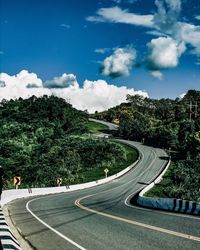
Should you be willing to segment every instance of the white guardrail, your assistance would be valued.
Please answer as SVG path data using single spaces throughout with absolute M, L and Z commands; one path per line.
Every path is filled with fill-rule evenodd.
M 24 198 L 34 196 L 45 195 L 58 193 L 67 192 L 85 189 L 97 186 L 103 184 L 107 183 L 115 179 L 120 177 L 125 174 L 133 168 L 138 162 L 140 158 L 138 158 L 138 160 L 125 169 L 116 174 L 113 175 L 99 180 L 81 184 L 77 184 L 73 185 L 56 187 L 39 188 L 35 188 L 27 189 L 29 188 L 23 189 L 16 189 L 6 190 L 2 192 L 2 196 L 1 199 L 0 204 L 2 207 L 9 202 L 16 199 L 20 198 Z

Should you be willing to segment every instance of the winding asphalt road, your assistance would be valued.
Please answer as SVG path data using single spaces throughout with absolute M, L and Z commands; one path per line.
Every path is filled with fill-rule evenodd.
M 8 205 L 12 218 L 24 236 L 32 245 L 35 249 L 42 250 L 63 250 L 67 249 L 72 250 L 78 249 L 97 250 L 152 250 L 156 249 L 161 250 L 169 250 L 173 249 L 182 250 L 186 249 L 195 250 L 200 249 L 200 218 L 195 216 L 176 214 L 158 211 L 131 206 L 129 202 L 130 197 L 153 179 L 167 162 L 163 159 L 167 154 L 162 150 L 142 145 L 139 143 L 128 141 L 123 141 L 137 148 L 141 153 L 141 159 L 137 165 L 127 174 L 122 177 L 104 185 L 85 190 L 27 199 L 16 200 Z

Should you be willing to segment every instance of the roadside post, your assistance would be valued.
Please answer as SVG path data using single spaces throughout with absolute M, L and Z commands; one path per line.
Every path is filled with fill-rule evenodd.
M 107 177 L 107 173 L 108 175 L 109 169 L 107 168 L 104 169 L 105 177 L 106 179 Z
M 59 188 L 62 183 L 62 178 L 57 178 L 57 184 Z
M 18 188 L 21 184 L 21 177 L 19 176 L 15 176 L 13 180 L 13 182 L 16 187 L 17 190 Z

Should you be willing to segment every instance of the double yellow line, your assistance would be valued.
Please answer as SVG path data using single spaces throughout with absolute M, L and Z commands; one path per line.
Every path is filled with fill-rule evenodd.
M 138 226 L 149 229 L 163 233 L 179 237 L 186 239 L 195 241 L 200 242 L 200 237 L 193 236 L 191 235 L 185 234 L 170 230 L 159 227 L 154 226 L 139 222 L 132 220 L 127 219 L 117 216 L 102 212 L 92 209 L 82 205 L 80 202 L 83 200 L 95 195 L 95 194 L 93 195 L 88 195 L 78 199 L 75 201 L 75 205 L 81 209 L 82 209 L 95 214 L 113 219 L 119 221 L 130 224 Z

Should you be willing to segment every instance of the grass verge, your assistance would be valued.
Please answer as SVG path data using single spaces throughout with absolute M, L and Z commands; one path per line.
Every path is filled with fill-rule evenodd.
M 171 171 L 170 166 L 169 168 L 163 177 L 162 181 L 159 183 L 155 184 L 155 186 L 147 192 L 145 194 L 146 197 L 153 197 L 168 198 L 172 198 L 174 197 L 170 197 L 168 190 L 169 190 L 169 187 L 171 187 L 173 183 L 171 177 Z
M 137 150 L 131 147 L 121 143 L 119 143 L 124 149 L 126 153 L 126 161 L 122 161 L 117 163 L 116 165 L 107 167 L 109 169 L 108 176 L 108 177 L 117 173 L 121 171 L 129 166 L 133 163 L 138 159 L 138 154 Z M 76 183 L 81 183 L 93 181 L 104 178 L 105 177 L 105 173 L 104 172 L 105 166 L 101 166 L 103 167 L 97 167 L 91 170 L 83 171 L 79 173 L 81 176 L 82 177 L 78 180 L 76 180 Z
M 86 126 L 88 129 L 90 133 L 98 133 L 104 130 L 106 130 L 109 128 L 105 125 L 97 122 L 92 121 L 88 121 L 87 125 Z

